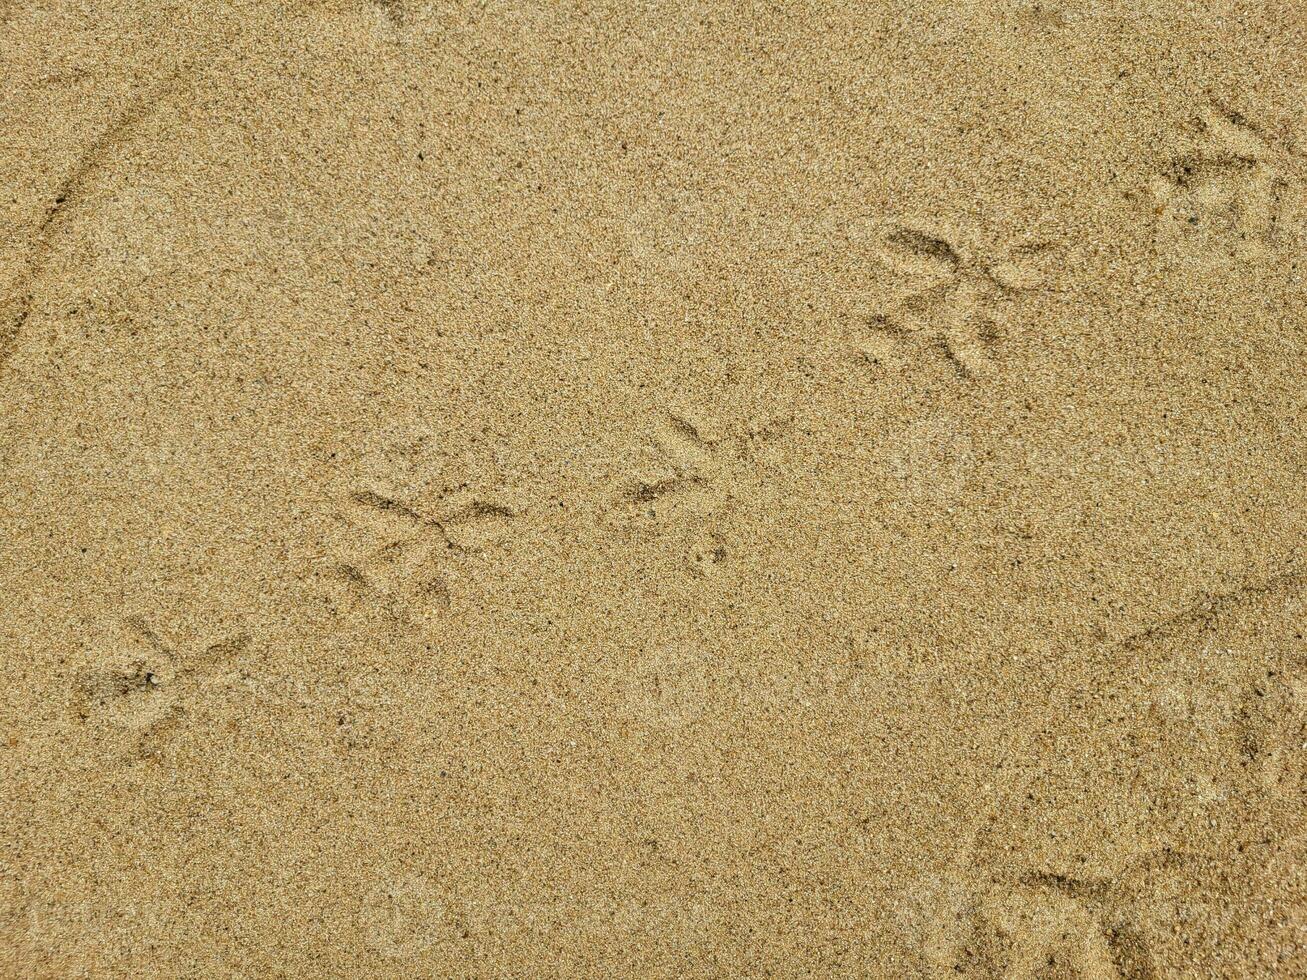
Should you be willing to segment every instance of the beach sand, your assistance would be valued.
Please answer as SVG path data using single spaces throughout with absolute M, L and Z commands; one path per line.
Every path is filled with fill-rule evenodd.
M 985 0 L 848 3 L 188 2 L 0 2 L 0 664 L 0 975 L 8 977 L 946 977 L 1107 980 L 1307 976 L 1307 489 L 1307 11 L 1294 0 Z

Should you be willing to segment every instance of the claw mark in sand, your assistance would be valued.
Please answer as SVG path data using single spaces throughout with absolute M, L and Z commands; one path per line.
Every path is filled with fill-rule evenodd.
M 1129 657 L 1147 663 L 1151 679 L 1134 714 L 1151 719 L 1147 737 L 1158 745 L 1159 759 L 1152 777 L 1139 756 L 1132 758 L 1137 786 L 1150 787 L 1158 799 L 1176 791 L 1169 780 L 1177 752 L 1193 753 L 1187 770 L 1207 788 L 1189 801 L 1213 806 L 1230 793 L 1249 795 L 1290 793 L 1295 758 L 1307 742 L 1307 674 L 1300 656 L 1305 577 L 1295 570 L 1287 570 L 1218 595 L 1204 595 L 1171 614 L 1112 643 L 1106 650 L 1115 657 Z M 1253 643 L 1240 624 L 1255 610 L 1260 623 Z
M 746 477 L 748 466 L 764 448 L 792 428 L 793 417 L 780 417 L 725 435 L 708 421 L 682 413 L 664 411 L 655 423 L 652 440 L 659 463 L 655 470 L 639 473 L 625 484 L 624 494 L 628 500 L 644 509 L 667 498 L 683 498 L 703 505 L 701 509 L 716 511 L 730 498 L 733 484 Z
M 630 492 L 631 500 L 638 504 L 650 504 L 665 496 L 698 487 L 706 486 L 718 468 L 715 448 L 712 441 L 704 436 L 696 425 L 681 416 L 667 412 L 655 434 L 655 443 L 670 472 L 654 478 L 639 477 L 634 480 Z
M 926 976 L 968 976 L 1025 980 L 1056 975 L 1097 980 L 1152 980 L 1157 976 L 1152 942 L 1142 926 L 1136 899 L 1142 883 L 1162 870 L 1184 864 L 1186 855 L 1156 851 L 1127 862 L 1119 874 L 1104 879 L 1080 879 L 1054 872 L 1027 870 L 1014 873 L 975 864 L 972 845 L 960 848 L 951 863 L 939 873 L 925 875 L 904 892 L 897 917 L 904 938 L 921 961 Z
M 1191 264 L 1209 264 L 1233 261 L 1261 261 L 1282 238 L 1287 194 L 1301 183 L 1300 164 L 1290 153 L 1280 150 L 1242 115 L 1211 104 L 1202 111 L 1198 126 L 1200 136 L 1193 150 L 1176 156 L 1151 180 L 1148 188 L 1153 210 L 1154 243 L 1161 253 Z
M 739 427 L 719 428 L 706 413 L 663 410 L 656 416 L 651 427 L 653 465 L 644 464 L 617 483 L 617 513 L 637 517 L 637 533 L 652 531 L 657 538 L 668 533 L 671 550 L 681 553 L 677 563 L 691 578 L 707 582 L 729 568 L 736 545 L 731 536 L 729 514 L 743 496 L 741 484 L 759 486 L 760 470 L 775 443 L 794 427 L 793 415 L 778 416 Z
M 351 512 L 343 519 L 350 536 L 341 548 L 347 557 L 330 563 L 331 569 L 359 599 L 379 605 L 396 619 L 407 623 L 451 607 L 451 581 L 456 575 L 454 565 L 490 550 L 504 540 L 518 514 L 517 508 L 496 500 L 458 492 L 444 500 L 433 517 L 394 497 L 367 488 L 350 493 Z
M 995 349 L 1004 334 L 1004 310 L 1016 294 L 1040 286 L 1046 277 L 1055 247 L 1046 241 L 1016 247 L 996 262 L 966 255 L 960 248 L 944 238 L 911 227 L 899 226 L 890 231 L 882 240 L 882 259 L 886 264 L 913 281 L 916 287 L 893 308 L 868 318 L 868 332 L 860 351 L 865 359 L 876 366 L 897 367 L 904 363 L 904 354 L 914 349 L 934 352 L 948 362 L 962 379 L 979 379 L 995 373 Z
M 250 644 L 250 634 L 238 633 L 205 646 L 194 653 L 180 652 L 164 641 L 144 619 L 131 616 L 124 621 L 125 630 L 133 640 L 120 652 L 97 656 L 76 673 L 70 706 L 75 720 L 124 745 L 128 760 L 147 760 L 161 755 L 168 740 L 184 722 L 207 672 L 240 655 Z
M 89 183 L 126 145 L 156 100 L 139 94 L 132 97 L 103 134 L 83 153 L 72 170 L 57 187 L 52 201 L 34 230 L 30 249 L 25 261 L 25 268 L 7 291 L 8 295 L 0 304 L 0 367 L 7 363 L 17 346 L 19 337 L 31 313 L 36 280 L 41 276 L 48 261 L 55 234 L 81 200 Z

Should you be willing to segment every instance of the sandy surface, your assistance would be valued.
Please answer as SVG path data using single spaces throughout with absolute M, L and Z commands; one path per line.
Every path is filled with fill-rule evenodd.
M 0 965 L 5 977 L 849 977 L 1118 978 L 1307 976 L 1307 560 L 1307 360 L 1307 13 L 1297 0 L 821 3 L 8 2 L 0 4 Z

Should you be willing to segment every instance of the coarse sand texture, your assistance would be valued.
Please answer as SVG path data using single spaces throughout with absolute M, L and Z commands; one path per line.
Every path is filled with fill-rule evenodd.
M 1307 977 L 1307 11 L 1302 0 L 657 0 L 0 0 L 0 978 L 785 978 L 1135 980 Z

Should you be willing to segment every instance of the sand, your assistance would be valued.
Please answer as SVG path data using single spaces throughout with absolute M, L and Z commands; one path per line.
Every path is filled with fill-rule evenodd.
M 1295 0 L 815 3 L 11 2 L 0 4 L 0 660 L 0 974 L 7 977 L 846 977 L 1119 978 L 1307 976 L 1307 489 L 1307 11 Z

